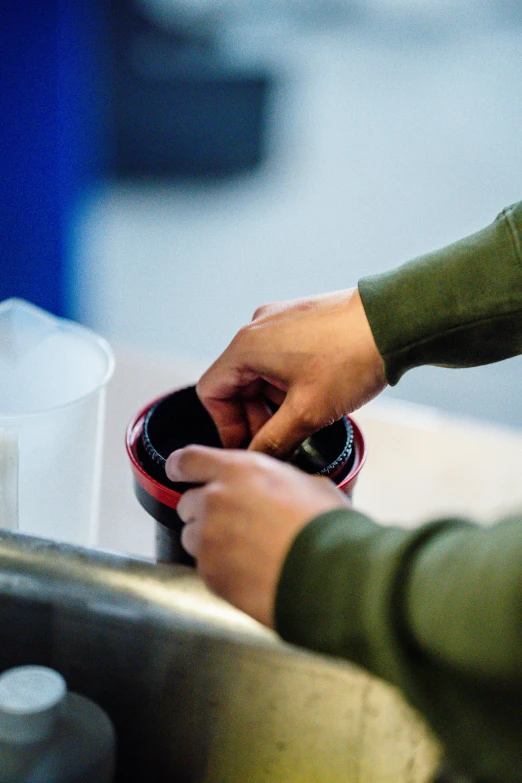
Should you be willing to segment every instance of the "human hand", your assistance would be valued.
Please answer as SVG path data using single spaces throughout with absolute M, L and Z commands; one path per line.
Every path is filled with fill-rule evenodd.
M 298 300 L 265 305 L 257 310 L 251 323 L 241 329 L 228 347 L 201 378 L 197 386 L 197 393 L 217 426 L 223 445 L 229 448 L 238 448 L 243 442 L 251 440 L 249 449 L 287 458 L 306 437 L 364 404 L 378 394 L 386 385 L 383 361 L 378 351 L 357 289 L 347 290 Z M 281 405 L 275 414 L 266 405 L 267 399 Z
M 197 560 L 199 573 L 213 591 L 266 626 L 273 627 L 275 596 L 280 573 L 287 553 L 296 535 L 314 517 L 324 512 L 348 505 L 349 501 L 330 480 L 307 475 L 292 466 L 253 452 L 217 449 L 193 445 L 170 454 L 166 464 L 167 477 L 174 481 L 199 483 L 203 486 L 185 491 L 178 505 L 177 512 L 186 525 L 182 532 L 182 544 Z

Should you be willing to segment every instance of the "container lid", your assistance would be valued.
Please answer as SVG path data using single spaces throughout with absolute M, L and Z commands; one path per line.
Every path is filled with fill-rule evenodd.
M 62 709 L 67 693 L 66 681 L 58 672 L 43 666 L 30 665 L 13 668 L 0 675 L 0 739 L 4 741 L 23 744 L 41 741 L 47 738 L 52 731 L 54 724 Z

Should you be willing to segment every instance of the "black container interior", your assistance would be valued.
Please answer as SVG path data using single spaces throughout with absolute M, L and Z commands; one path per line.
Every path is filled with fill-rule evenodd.
M 138 445 L 138 457 L 149 474 L 159 482 L 181 493 L 193 485 L 191 484 L 170 482 L 165 473 L 165 462 L 172 452 L 191 444 L 205 445 L 215 447 L 223 447 L 218 432 L 212 419 L 198 398 L 194 387 L 187 387 L 165 397 L 150 408 L 145 419 L 140 443 Z
M 195 387 L 191 386 L 174 392 L 153 405 L 145 417 L 141 438 L 137 446 L 137 456 L 148 474 L 162 484 L 180 493 L 194 485 L 190 484 L 170 482 L 165 473 L 165 461 L 171 453 L 190 444 L 198 444 L 216 447 L 222 447 L 218 432 L 212 419 L 198 398 Z M 353 433 L 350 423 L 344 418 L 310 437 L 296 452 L 291 461 L 299 468 L 310 474 L 322 473 L 328 475 L 332 466 L 342 466 L 341 472 L 334 477 L 338 482 L 347 475 L 351 468 L 354 460 Z

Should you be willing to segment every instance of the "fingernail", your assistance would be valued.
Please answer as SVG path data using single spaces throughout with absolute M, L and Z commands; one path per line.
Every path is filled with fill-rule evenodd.
M 165 471 L 168 478 L 172 481 L 180 481 L 181 477 L 178 465 L 179 461 L 179 454 L 181 450 L 177 450 L 170 454 L 166 461 L 165 467 Z

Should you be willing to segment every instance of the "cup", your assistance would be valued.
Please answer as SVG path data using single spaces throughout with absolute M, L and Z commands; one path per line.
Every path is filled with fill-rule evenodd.
M 23 300 L 12 298 L 0 303 L 0 490 L 0 527 L 33 535 L 86 546 L 95 545 L 97 541 L 105 394 L 105 387 L 114 369 L 114 359 L 108 343 L 90 330 L 73 322 L 56 317 Z
M 173 391 L 151 402 L 136 414 L 129 424 L 126 435 L 126 448 L 133 474 L 135 495 L 142 506 L 156 521 L 156 554 L 159 561 L 194 565 L 193 558 L 185 552 L 181 544 L 181 531 L 184 526 L 176 511 L 182 493 L 192 485 L 172 482 L 165 475 L 165 462 L 171 452 L 192 443 L 216 447 L 221 446 L 218 432 L 210 416 L 199 400 L 193 386 Z M 366 457 L 366 444 L 361 430 L 350 417 L 344 417 L 304 441 L 290 460 L 305 472 L 329 477 L 345 493 L 350 497 Z

